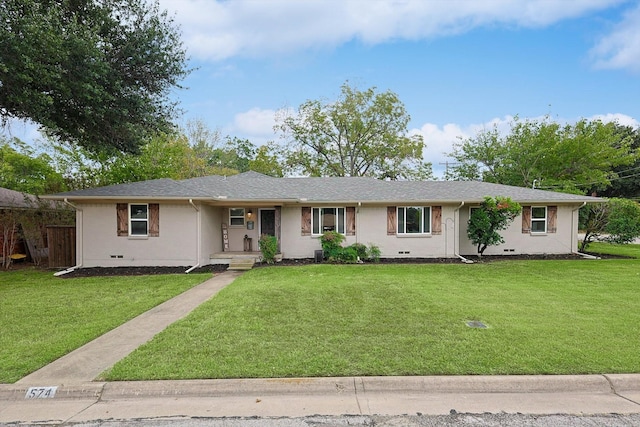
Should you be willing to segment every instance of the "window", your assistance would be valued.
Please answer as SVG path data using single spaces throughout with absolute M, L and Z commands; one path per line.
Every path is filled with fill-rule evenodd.
M 229 213 L 229 222 L 230 226 L 244 226 L 245 224 L 245 209 L 243 208 L 230 208 Z
M 129 204 L 129 228 L 131 236 L 148 236 L 149 209 L 147 204 Z
M 546 227 L 547 223 L 547 207 L 535 207 L 535 206 L 531 208 L 531 233 L 546 233 L 547 231 Z
M 159 232 L 160 220 L 159 215 L 160 211 L 158 203 L 148 203 L 150 204 L 138 203 L 129 204 L 127 203 L 116 203 L 117 229 L 117 236 L 122 237 L 132 236 L 159 237 Z
M 317 235 L 323 234 L 324 232 L 331 231 L 335 231 L 341 234 L 345 234 L 345 208 L 312 208 L 312 234 Z
M 431 231 L 431 207 L 397 207 L 397 234 L 429 234 Z

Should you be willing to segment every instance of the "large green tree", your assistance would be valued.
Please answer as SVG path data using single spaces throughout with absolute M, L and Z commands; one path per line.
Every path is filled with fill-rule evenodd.
M 210 175 L 232 175 L 239 172 L 235 169 L 209 164 L 199 151 L 190 145 L 186 137 L 175 133 L 173 134 L 158 134 L 141 147 L 139 154 L 125 153 L 116 153 L 109 154 L 104 152 L 96 153 L 81 149 L 75 149 L 67 143 L 54 140 L 49 141 L 48 149 L 51 153 L 52 163 L 56 169 L 63 175 L 69 188 L 77 189 L 133 182 L 163 178 L 169 178 L 178 180 Z
M 287 140 L 286 162 L 291 172 L 314 176 L 370 176 L 378 178 L 398 179 L 431 178 L 431 165 L 422 160 L 424 144 L 421 135 L 409 135 L 407 128 L 410 118 L 403 104 L 395 93 L 389 91 L 378 93 L 374 87 L 362 91 L 346 83 L 342 85 L 340 97 L 335 101 L 308 100 L 299 107 L 297 114 L 283 115 L 275 129 Z
M 62 175 L 56 171 L 52 165 L 52 160 L 47 154 L 37 153 L 25 143 L 17 139 L 9 140 L 0 137 L 0 186 L 12 190 L 35 195 L 64 191 L 66 186 Z
M 637 157 L 631 145 L 631 138 L 618 132 L 615 123 L 605 123 L 598 121 L 581 120 L 574 124 L 563 125 L 549 120 L 520 120 L 516 118 L 511 124 L 510 132 L 505 135 L 496 128 L 482 131 L 475 136 L 458 142 L 450 155 L 458 163 L 451 168 L 449 179 L 481 180 L 511 185 L 528 187 L 535 186 L 561 191 L 584 193 L 592 188 L 606 188 L 616 176 L 613 167 L 632 164 Z
M 168 94 L 189 72 L 179 30 L 167 13 L 160 10 L 157 0 L 3 0 L 0 4 L 0 116 L 5 123 L 10 118 L 29 119 L 39 124 L 50 135 L 94 151 L 111 147 L 124 152 L 136 152 L 156 131 L 169 132 L 173 127 L 172 122 L 177 112 L 175 103 L 169 100 Z
M 631 147 L 634 152 L 639 154 L 634 163 L 629 165 L 626 164 L 613 168 L 613 172 L 617 175 L 611 181 L 611 185 L 604 190 L 594 189 L 599 196 L 608 197 L 631 198 L 631 199 L 640 200 L 640 128 L 635 129 L 632 127 L 619 125 L 616 129 L 622 138 L 627 138 L 631 140 Z

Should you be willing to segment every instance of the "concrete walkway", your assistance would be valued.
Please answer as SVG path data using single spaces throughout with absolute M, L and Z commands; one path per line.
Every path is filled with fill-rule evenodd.
M 217 275 L 201 284 L 192 288 L 144 313 L 83 346 L 21 379 L 15 384 L 22 385 L 41 385 L 45 384 L 56 385 L 78 384 L 92 381 L 100 374 L 140 346 L 148 341 L 172 323 L 184 317 L 201 304 L 211 298 L 221 289 L 235 280 L 243 272 L 227 271 Z
M 231 417 L 296 417 L 316 415 L 396 415 L 407 414 L 444 415 L 453 410 L 461 413 L 588 414 L 640 414 L 640 375 L 524 376 L 388 377 L 305 378 L 115 382 L 94 382 L 94 378 L 168 326 L 210 298 L 242 273 L 226 271 L 147 312 L 13 384 L 0 384 L 0 423 L 15 423 L 59 425 L 106 420 L 208 418 Z M 34 387 L 41 388 L 50 387 L 48 398 L 28 399 Z

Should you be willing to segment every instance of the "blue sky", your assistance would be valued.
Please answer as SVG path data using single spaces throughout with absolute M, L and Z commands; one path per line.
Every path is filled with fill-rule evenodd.
M 423 134 L 426 145 L 425 159 L 432 162 L 437 176 L 456 137 L 469 137 L 495 124 L 504 129 L 514 115 L 536 119 L 548 114 L 557 121 L 571 122 L 581 118 L 614 120 L 637 127 L 640 123 L 640 3 L 636 0 L 393 0 L 305 0 L 159 0 L 182 27 L 184 42 L 196 70 L 183 83 L 189 88 L 172 93 L 186 112 L 180 123 L 197 118 L 222 134 L 247 138 L 258 144 L 279 138 L 272 130 L 278 110 L 295 109 L 307 99 L 335 100 L 345 80 L 364 90 L 372 86 L 397 93 L 411 115 L 410 132 Z M 15 134 L 31 132 L 29 127 L 14 126 Z

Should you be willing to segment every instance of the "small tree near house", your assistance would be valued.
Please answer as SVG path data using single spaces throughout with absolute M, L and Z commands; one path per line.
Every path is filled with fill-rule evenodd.
M 508 226 L 521 211 L 521 205 L 509 198 L 498 196 L 494 198 L 490 197 L 485 197 L 479 208 L 472 210 L 468 224 L 467 234 L 472 243 L 477 246 L 477 251 L 480 257 L 481 257 L 488 246 L 497 245 L 504 242 L 503 237 L 497 232 L 507 228 Z

